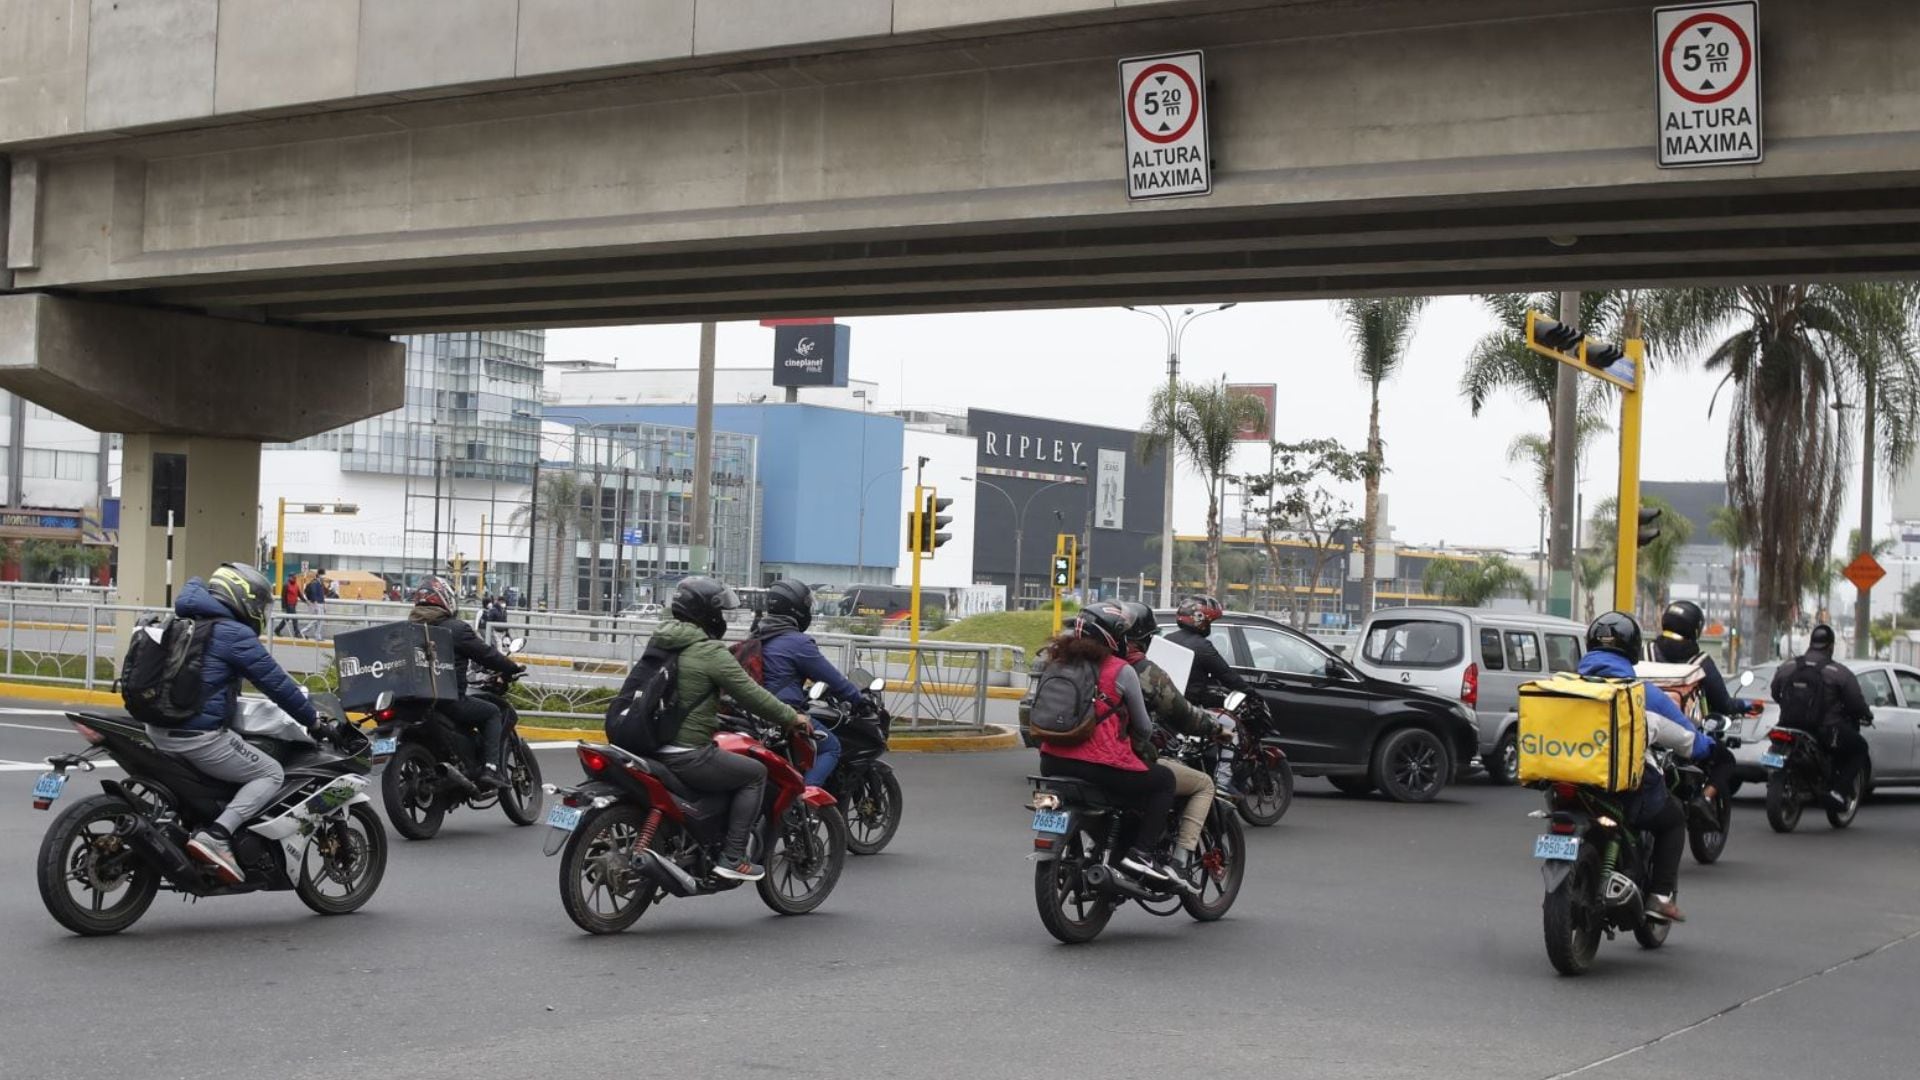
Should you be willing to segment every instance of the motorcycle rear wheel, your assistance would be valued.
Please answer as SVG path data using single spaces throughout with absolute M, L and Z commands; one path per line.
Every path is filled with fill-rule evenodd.
M 846 800 L 841 806 L 848 828 L 848 850 L 857 855 L 874 855 L 885 849 L 890 843 L 898 829 L 903 805 L 903 794 L 895 774 L 884 761 L 874 761 L 866 769 L 856 785 L 846 793 Z
M 1576 976 L 1584 974 L 1591 969 L 1600 943 L 1601 931 L 1593 924 L 1591 909 L 1597 902 L 1591 882 L 1595 869 L 1591 858 L 1583 856 L 1566 879 L 1546 894 L 1543 903 L 1543 926 L 1546 949 L 1552 966 L 1563 975 Z
M 1110 920 L 1114 907 L 1106 897 L 1086 886 L 1082 870 L 1093 860 L 1094 847 L 1087 842 L 1087 834 L 1082 833 L 1071 838 L 1056 858 L 1035 863 L 1035 901 L 1042 923 L 1057 940 L 1067 944 L 1083 944 L 1098 936 Z
M 616 804 L 588 815 L 569 838 L 560 860 L 559 887 L 563 906 L 571 920 L 582 929 L 596 935 L 619 933 L 632 925 L 658 897 L 659 887 L 642 881 L 631 869 L 630 856 L 644 823 L 645 812 L 629 804 Z
M 539 818 L 543 803 L 540 769 L 530 747 L 524 739 L 514 735 L 507 740 L 505 752 L 505 776 L 508 786 L 500 791 L 499 803 L 506 817 L 515 825 L 524 827 L 534 824 Z
M 847 822 L 837 807 L 814 807 L 796 799 L 776 825 L 765 865 L 765 876 L 756 884 L 760 897 L 771 910 L 784 915 L 801 915 L 815 910 L 830 895 L 839 878 L 847 856 L 849 841 Z
M 1235 901 L 1244 879 L 1246 868 L 1246 843 L 1244 829 L 1237 817 L 1223 813 L 1212 814 L 1203 830 L 1195 856 L 1206 869 L 1201 876 L 1200 895 L 1181 895 L 1181 905 L 1194 920 L 1205 922 L 1218 920 L 1225 916 Z
M 160 875 L 125 851 L 124 833 L 130 826 L 136 809 L 123 799 L 102 793 L 75 802 L 53 822 L 42 843 L 36 867 L 39 891 L 49 914 L 63 927 L 80 936 L 101 936 L 117 933 L 133 925 L 146 912 L 157 892 Z M 84 886 L 87 897 L 85 904 L 73 894 L 72 884 Z M 121 894 L 109 904 L 105 901 L 116 893 Z
M 428 840 L 436 835 L 445 818 L 446 804 L 441 797 L 438 779 L 438 764 L 433 753 L 421 743 L 409 742 L 400 747 L 384 767 L 381 778 L 382 800 L 395 831 L 408 840 Z
M 329 821 L 310 841 L 299 868 L 295 890 L 302 903 L 321 915 L 342 915 L 358 910 L 370 900 L 383 879 L 389 844 L 379 816 L 365 803 L 349 806 L 345 821 Z M 337 896 L 326 891 L 329 884 L 344 886 Z
M 1260 827 L 1269 827 L 1279 822 L 1290 807 L 1294 793 L 1294 778 L 1290 764 L 1283 760 L 1277 769 L 1270 767 L 1263 761 L 1257 761 L 1247 770 L 1246 787 L 1237 805 L 1238 815 L 1249 824 Z
M 1770 772 L 1767 779 L 1766 816 L 1770 828 L 1777 833 L 1790 833 L 1795 830 L 1801 818 L 1803 807 L 1797 786 L 1785 770 L 1777 769 Z

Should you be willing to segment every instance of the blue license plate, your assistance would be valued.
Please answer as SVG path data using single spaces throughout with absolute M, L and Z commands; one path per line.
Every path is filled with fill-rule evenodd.
M 60 797 L 68 778 L 66 775 L 54 772 L 42 773 L 38 778 L 33 789 L 33 797 L 35 801 L 51 801 Z
M 372 741 L 372 755 L 378 757 L 390 757 L 397 751 L 397 740 L 393 738 L 380 738 Z
M 1037 832 L 1043 832 L 1057 834 L 1063 834 L 1067 832 L 1069 827 L 1069 815 L 1062 811 L 1036 811 L 1033 820 L 1033 829 Z
M 576 828 L 582 815 L 582 808 L 568 806 L 561 803 L 557 803 L 550 807 L 546 819 L 546 824 L 555 829 L 570 832 Z
M 1534 857 L 1540 859 L 1563 861 L 1575 861 L 1578 855 L 1579 839 L 1575 836 L 1549 835 L 1537 836 L 1534 851 Z
M 1762 753 L 1759 758 L 1760 763 L 1763 767 L 1776 769 L 1783 768 L 1787 762 L 1783 755 L 1768 753 Z

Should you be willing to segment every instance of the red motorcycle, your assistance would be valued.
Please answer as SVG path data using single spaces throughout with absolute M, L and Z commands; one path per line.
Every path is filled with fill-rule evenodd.
M 591 934 L 610 934 L 625 930 L 665 896 L 689 897 L 729 891 L 742 883 L 715 875 L 726 826 L 730 794 L 697 793 L 685 787 L 664 764 L 610 745 L 581 741 L 576 750 L 587 779 L 578 788 L 545 787 L 557 800 L 547 813 L 547 856 L 564 851 L 559 880 L 562 903 L 572 921 Z M 751 835 L 748 855 L 767 870 L 756 886 L 762 901 L 777 914 L 798 915 L 813 911 L 828 897 L 842 872 L 848 845 L 847 825 L 831 794 L 805 784 L 802 771 L 813 763 L 812 742 L 804 738 L 789 748 L 787 734 L 729 716 L 713 739 L 720 750 L 758 760 L 769 773 L 765 801 Z

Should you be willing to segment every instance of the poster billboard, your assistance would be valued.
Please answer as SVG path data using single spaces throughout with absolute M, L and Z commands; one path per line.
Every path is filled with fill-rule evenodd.
M 1094 495 L 1094 524 L 1096 528 L 1112 530 L 1123 529 L 1125 516 L 1127 451 L 1101 447 L 1097 454 L 1098 471 Z
M 850 327 L 838 324 L 813 324 L 775 326 L 773 384 L 780 387 L 846 387 L 848 382 Z
M 1227 390 L 1231 393 L 1248 395 L 1257 398 L 1262 404 L 1262 414 L 1258 423 L 1252 423 L 1242 427 L 1236 436 L 1236 441 L 1269 442 L 1273 439 L 1274 417 L 1277 401 L 1277 384 L 1228 384 Z

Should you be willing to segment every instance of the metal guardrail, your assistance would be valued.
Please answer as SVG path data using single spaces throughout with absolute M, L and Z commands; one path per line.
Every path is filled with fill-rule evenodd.
M 1025 681 L 1023 650 L 1011 646 L 924 642 L 918 645 L 892 638 L 816 635 L 822 650 L 843 671 L 862 670 L 888 679 L 887 696 L 900 728 L 978 730 L 986 724 L 988 687 Z M 605 616 L 536 620 L 511 619 L 499 625 L 502 636 L 527 638 L 523 656 L 530 673 L 516 690 L 525 704 L 522 717 L 597 722 L 658 623 Z M 0 645 L 4 646 L 5 675 L 92 690 L 108 688 L 125 649 L 125 633 L 137 622 L 163 609 L 96 602 L 55 601 L 0 595 Z M 324 613 L 270 614 L 267 625 L 292 632 L 271 636 L 268 647 L 279 663 L 295 676 L 318 676 L 336 686 L 334 634 L 403 619 L 408 605 L 379 602 L 329 602 Z M 745 624 L 732 628 L 730 638 L 744 635 Z M 581 625 L 593 619 L 610 625 Z

